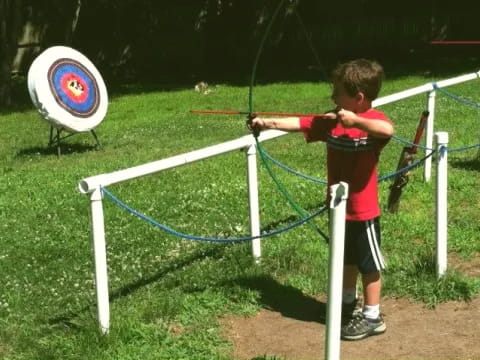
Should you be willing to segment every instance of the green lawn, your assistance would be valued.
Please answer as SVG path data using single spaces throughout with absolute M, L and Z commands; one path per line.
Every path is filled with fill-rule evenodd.
M 111 331 L 108 337 L 99 335 L 96 311 L 88 197 L 77 192 L 77 185 L 82 178 L 150 162 L 247 135 L 244 118 L 237 116 L 192 115 L 190 109 L 246 109 L 248 88 L 218 84 L 210 95 L 202 95 L 191 89 L 161 91 L 132 89 L 127 95 L 112 97 L 107 117 L 97 130 L 104 149 L 95 151 L 93 139 L 87 134 L 79 134 L 66 140 L 61 157 L 47 147 L 49 128 L 33 110 L 0 114 L 0 218 L 0 270 L 0 359 L 23 359 L 231 359 L 231 346 L 221 335 L 217 319 L 228 314 L 253 314 L 262 307 L 274 307 L 285 293 L 294 289 L 306 295 L 318 295 L 326 293 L 327 249 L 324 241 L 308 226 L 298 227 L 281 235 L 263 240 L 263 261 L 259 266 L 253 263 L 249 244 L 213 244 L 182 239 L 157 229 L 120 209 L 107 198 L 104 202 L 111 302 Z M 151 176 L 112 186 L 108 189 L 126 203 L 160 222 L 186 234 L 223 238 L 249 235 L 245 153 L 238 151 Z M 423 182 L 423 168 L 418 168 L 403 193 L 399 215 L 383 215 L 383 248 L 389 267 L 385 274 L 384 295 L 408 297 L 432 306 L 439 302 L 455 299 L 467 300 L 478 295 L 480 281 L 451 269 L 442 281 L 436 281 L 433 258 L 435 237 L 434 177 L 430 183 Z M 480 251 L 478 209 L 480 204 L 477 149 L 449 154 L 449 251 L 467 262 Z M 331 108 L 328 84 L 278 83 L 255 88 L 255 110 L 318 112 Z M 477 108 L 467 106 L 439 94 L 437 100 L 436 130 L 449 131 L 451 149 L 480 142 L 480 114 Z M 291 134 L 264 144 L 265 150 L 276 159 L 298 171 L 322 179 L 326 178 L 324 144 L 305 144 L 300 134 Z M 289 225 L 298 218 L 264 169 L 259 167 L 262 228 L 266 231 Z M 411 141 L 427 98 L 423 95 L 381 107 L 396 123 L 396 135 Z M 301 179 L 272 165 L 278 178 L 296 201 L 309 211 L 317 209 L 323 201 L 326 186 Z M 423 76 L 386 80 L 382 96 L 432 81 Z M 402 144 L 392 140 L 382 155 L 380 173 L 387 174 L 395 170 Z M 479 102 L 478 80 L 447 88 L 456 94 Z M 387 199 L 389 182 L 380 184 L 382 207 Z M 326 216 L 320 216 L 314 221 L 324 232 L 328 230 Z

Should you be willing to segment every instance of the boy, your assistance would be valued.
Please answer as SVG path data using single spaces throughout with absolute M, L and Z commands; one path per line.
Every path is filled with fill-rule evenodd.
M 384 269 L 385 265 L 380 249 L 380 232 L 377 177 L 377 167 L 380 153 L 393 134 L 393 126 L 390 120 L 381 112 L 372 108 L 372 101 L 377 97 L 380 90 L 383 76 L 383 69 L 377 62 L 361 59 L 338 65 L 332 73 L 333 92 L 331 97 L 337 108 L 323 117 L 256 118 L 252 120 L 251 127 L 255 129 L 278 129 L 288 131 L 302 131 L 307 142 L 322 141 L 327 143 L 328 186 L 343 181 L 349 184 L 349 195 L 347 203 L 347 219 L 345 233 L 345 246 L 341 337 L 347 340 L 358 340 L 369 336 L 383 333 L 386 329 L 380 310 L 381 279 L 380 271 Z M 364 311 L 357 309 L 356 285 L 359 272 L 363 283 Z

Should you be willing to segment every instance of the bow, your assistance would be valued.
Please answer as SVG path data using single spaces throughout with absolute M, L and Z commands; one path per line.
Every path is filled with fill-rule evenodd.
M 246 115 L 247 126 L 251 129 L 252 120 L 258 115 L 274 116 L 317 117 L 328 117 L 324 114 L 283 113 L 275 112 L 255 112 L 253 105 L 253 92 L 258 65 L 263 50 L 267 39 L 271 31 L 273 25 L 281 9 L 288 0 L 280 0 L 274 11 L 274 12 L 261 39 L 260 44 L 255 56 L 250 81 L 248 95 L 248 111 L 196 110 L 191 110 L 191 113 L 202 114 L 241 114 Z M 259 129 L 252 128 L 252 130 L 262 162 L 270 176 L 286 199 L 298 214 L 303 218 L 306 218 L 310 215 L 294 201 L 283 187 L 274 174 L 258 141 Z M 313 45 L 299 14 L 295 7 L 294 9 L 316 60 L 322 69 L 318 56 L 314 49 Z M 319 234 L 328 242 L 328 237 L 314 224 L 307 220 L 308 225 Z
M 234 114 L 241 115 L 246 115 L 246 119 L 247 125 L 251 125 L 252 120 L 257 116 L 304 117 L 315 117 L 324 118 L 329 117 L 323 113 L 310 113 L 288 112 L 255 112 L 253 105 L 253 92 L 258 65 L 262 53 L 266 42 L 277 17 L 285 3 L 293 0 L 280 0 L 273 13 L 273 14 L 261 39 L 260 44 L 255 56 L 249 85 L 248 98 L 248 111 L 216 110 L 192 110 L 189 112 L 196 114 L 225 114 L 230 115 Z M 308 44 L 319 69 L 324 70 L 310 36 L 294 3 L 293 11 L 295 14 L 302 29 Z M 253 135 L 258 138 L 259 133 L 259 129 L 252 129 Z
M 258 64 L 262 52 L 267 38 L 276 19 L 282 7 L 287 0 L 280 0 L 262 38 L 254 60 L 250 83 L 249 87 L 248 100 L 247 125 L 250 125 L 255 116 L 261 113 L 254 113 L 253 102 L 253 91 Z M 270 176 L 290 204 L 301 217 L 307 217 L 308 215 L 305 210 L 298 205 L 290 196 L 288 192 L 284 189 L 282 184 L 278 180 L 269 165 L 258 140 L 259 130 L 257 129 L 253 129 L 253 134 L 255 138 L 260 157 L 264 165 Z M 328 242 L 328 238 L 316 225 L 309 221 L 306 221 L 308 225 Z M 287 116 L 295 116 L 291 113 L 282 113 Z M 297 116 L 309 116 L 306 114 L 294 114 Z M 326 114 L 315 114 L 320 117 Z M 299 17 L 298 12 L 297 15 Z

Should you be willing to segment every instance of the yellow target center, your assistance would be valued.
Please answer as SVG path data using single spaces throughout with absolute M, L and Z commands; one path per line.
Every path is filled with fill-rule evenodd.
M 84 91 L 84 87 L 83 86 L 77 79 L 73 78 L 72 78 L 68 80 L 68 87 L 71 92 L 76 96 L 78 97 L 82 95 Z

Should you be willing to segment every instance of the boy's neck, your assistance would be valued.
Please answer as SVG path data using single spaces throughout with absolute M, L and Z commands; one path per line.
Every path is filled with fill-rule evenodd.
M 366 101 L 359 104 L 355 112 L 356 113 L 362 113 L 366 112 L 372 108 L 372 104 L 371 101 Z

